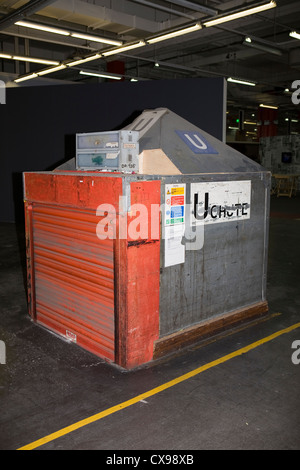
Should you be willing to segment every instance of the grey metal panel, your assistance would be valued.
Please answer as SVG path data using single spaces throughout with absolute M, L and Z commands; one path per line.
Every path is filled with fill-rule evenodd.
M 190 251 L 186 250 L 184 263 L 169 267 L 163 267 L 164 240 L 161 244 L 161 256 L 162 262 L 160 282 L 160 337 L 170 334 L 198 323 L 260 301 L 265 300 L 266 272 L 267 259 L 270 177 L 269 173 L 237 175 L 231 174 L 215 174 L 212 178 L 216 181 L 227 181 L 247 179 L 251 179 L 252 188 L 251 203 L 251 216 L 249 220 L 237 221 L 207 225 L 205 228 L 203 248 L 197 251 Z M 199 177 L 198 181 L 207 181 L 205 176 Z M 190 180 L 182 176 L 182 182 Z M 164 192 L 164 184 L 162 190 L 162 199 Z
M 122 132 L 129 131 L 139 133 L 139 154 L 144 150 L 161 149 L 182 174 L 214 173 L 227 172 L 251 172 L 264 171 L 263 167 L 239 152 L 199 128 L 166 108 L 158 108 L 154 110 L 146 110 L 135 120 L 130 125 L 125 127 Z M 200 149 L 193 145 L 188 139 L 193 139 L 195 135 L 202 139 L 208 147 L 205 149 Z M 59 169 L 63 170 L 67 168 L 64 163 Z M 188 133 L 188 138 L 183 137 Z
M 141 128 L 143 122 L 148 123 L 145 132 L 141 133 L 139 142 L 140 146 L 140 151 L 152 149 L 162 149 L 169 158 L 180 171 L 184 174 L 206 173 L 263 171 L 263 169 L 260 165 L 247 157 L 194 125 L 166 108 L 158 108 L 155 110 L 146 111 L 133 122 L 128 128 L 139 129 L 139 119 L 141 123 Z M 179 136 L 178 131 L 183 133 L 187 132 L 192 134 L 195 133 L 203 137 L 208 145 L 208 149 L 212 149 L 211 153 L 201 151 L 195 153 L 193 145 L 189 145 Z M 157 111 L 159 118 L 152 118 Z
M 76 170 L 76 161 L 74 156 L 73 158 L 63 163 L 55 168 L 55 170 L 64 171 L 62 170 L 69 171 Z
M 265 300 L 266 286 L 266 274 L 268 243 L 268 228 L 270 185 L 270 174 L 262 166 L 208 134 L 166 108 L 160 108 L 143 112 L 127 129 L 135 130 L 140 133 L 139 146 L 140 151 L 151 149 L 162 149 L 176 167 L 181 171 L 182 175 L 165 176 L 159 175 L 122 175 L 125 189 L 130 181 L 161 179 L 161 202 L 164 203 L 165 183 L 186 183 L 187 202 L 189 202 L 190 182 L 251 181 L 251 219 L 239 220 L 231 220 L 225 223 L 214 223 L 205 225 L 203 248 L 196 250 L 185 250 L 185 261 L 165 268 L 164 258 L 165 254 L 164 227 L 162 227 L 160 292 L 160 336 L 162 337 L 230 312 Z M 127 199 L 127 210 L 131 202 Z

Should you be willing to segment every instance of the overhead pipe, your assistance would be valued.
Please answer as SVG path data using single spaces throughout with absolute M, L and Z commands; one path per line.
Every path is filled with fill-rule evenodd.
M 182 6 L 189 9 L 203 13 L 209 15 L 214 16 L 218 14 L 218 10 L 196 3 L 186 0 L 168 0 L 169 2 L 170 3 Z
M 151 8 L 155 8 L 155 9 L 163 11 L 167 13 L 173 14 L 178 16 L 183 17 L 190 19 L 197 19 L 196 17 L 182 12 L 177 11 L 179 10 L 174 10 L 170 8 L 159 5 L 147 0 L 132 0 L 136 3 L 147 6 Z

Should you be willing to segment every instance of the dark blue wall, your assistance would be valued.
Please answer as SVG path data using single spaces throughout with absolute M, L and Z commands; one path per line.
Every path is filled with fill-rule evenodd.
M 80 132 L 102 131 L 118 129 L 129 123 L 145 109 L 152 109 L 160 107 L 166 107 L 207 132 L 222 140 L 223 124 L 224 82 L 221 77 L 211 79 L 191 79 L 110 83 L 83 85 L 64 85 L 10 88 L 6 89 L 6 105 L 0 105 L 0 190 L 1 202 L 0 221 L 9 222 L 22 221 L 23 213 L 22 172 L 52 169 L 60 163 L 75 156 L 75 133 Z

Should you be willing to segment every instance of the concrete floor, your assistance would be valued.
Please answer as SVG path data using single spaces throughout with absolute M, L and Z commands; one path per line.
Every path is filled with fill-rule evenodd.
M 268 287 L 269 314 L 265 318 L 188 348 L 176 355 L 130 372 L 125 372 L 103 361 L 73 344 L 68 343 L 31 322 L 27 312 L 24 284 L 24 254 L 23 229 L 11 224 L 0 224 L 1 241 L 0 250 L 0 339 L 6 344 L 6 364 L 0 364 L 0 450 L 13 450 L 27 445 L 77 422 L 132 398 L 261 339 L 300 322 L 300 197 L 292 199 L 284 198 L 272 199 L 270 227 Z M 292 363 L 292 342 L 300 339 L 300 327 L 277 337 L 177 384 L 114 413 L 74 430 L 70 429 L 65 433 L 60 432 L 46 443 L 32 446 L 40 450 L 83 449 L 113 451 L 127 450 L 129 455 L 139 455 L 137 451 L 148 450 L 153 454 L 160 450 L 192 454 L 191 450 L 216 449 L 300 449 L 300 366 Z M 107 456 L 112 456 L 113 452 L 106 452 Z

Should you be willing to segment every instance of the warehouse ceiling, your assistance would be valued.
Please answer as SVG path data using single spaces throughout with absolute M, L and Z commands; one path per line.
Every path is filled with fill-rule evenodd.
M 300 0 L 276 0 L 277 7 L 211 26 L 205 22 L 263 4 L 267 4 L 270 0 L 256 2 L 245 0 L 59 0 L 0 0 L 0 77 L 14 86 L 56 83 L 88 83 L 108 79 L 85 73 L 103 74 L 108 73 L 116 79 L 129 80 L 152 80 L 200 77 L 216 77 L 235 78 L 253 82 L 253 86 L 227 81 L 228 105 L 246 108 L 256 107 L 262 104 L 278 106 L 287 111 L 296 109 L 292 101 L 292 83 L 300 78 L 300 40 L 290 36 L 293 31 L 300 32 Z M 189 28 L 193 27 L 186 34 L 154 42 L 150 40 L 167 33 Z M 48 65 L 28 60 L 42 59 L 50 61 Z M 41 27 L 54 28 L 49 31 L 37 29 Z M 128 45 L 133 47 L 123 51 L 119 49 Z M 80 63 L 76 62 L 86 58 L 93 59 Z M 111 45 L 100 41 L 111 40 Z

